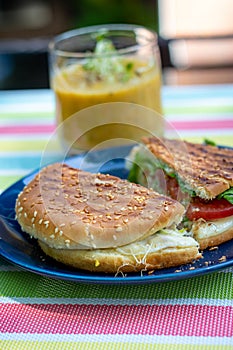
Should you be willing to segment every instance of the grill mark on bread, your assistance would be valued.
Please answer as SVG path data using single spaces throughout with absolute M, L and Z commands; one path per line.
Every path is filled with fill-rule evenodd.
M 207 145 L 196 144 L 185 141 L 153 138 L 144 138 L 143 141 L 154 155 L 165 163 L 176 172 L 178 173 L 180 178 L 186 183 L 201 197 L 205 199 L 211 199 L 215 197 L 219 194 L 233 186 L 233 152 L 231 149 L 223 148 Z
M 16 213 L 19 222 L 23 229 L 34 237 L 44 241 L 51 246 L 59 249 L 66 248 L 68 243 L 70 248 L 93 248 L 98 247 L 102 248 L 115 246 L 116 242 L 123 245 L 142 237 L 149 235 L 158 230 L 175 222 L 178 223 L 181 219 L 184 209 L 178 202 L 158 194 L 151 190 L 110 175 L 89 173 L 60 164 L 54 164 L 43 169 L 19 195 L 17 200 Z M 40 198 L 40 204 L 37 203 L 37 198 Z

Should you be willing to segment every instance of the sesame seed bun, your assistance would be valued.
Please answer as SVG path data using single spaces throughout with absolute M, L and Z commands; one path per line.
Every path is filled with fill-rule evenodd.
M 189 262 L 199 257 L 198 244 L 190 237 L 183 237 L 179 234 L 170 246 L 169 239 L 163 247 L 157 248 L 161 242 L 160 234 L 154 236 L 160 230 L 178 224 L 181 220 L 185 210 L 183 206 L 175 200 L 159 194 L 151 190 L 111 175 L 101 174 L 94 174 L 70 167 L 65 164 L 57 163 L 48 166 L 41 170 L 23 190 L 18 196 L 15 207 L 16 217 L 22 229 L 33 237 L 37 239 L 42 250 L 48 255 L 59 261 L 77 268 L 93 271 L 116 272 L 138 271 L 144 268 L 149 269 L 173 266 Z M 153 249 L 147 249 L 153 245 Z M 176 241 L 178 236 L 180 240 Z
M 15 208 L 17 219 L 23 230 L 54 248 L 58 249 L 67 248 L 73 249 L 102 248 L 108 248 L 125 245 L 151 235 L 161 229 L 180 222 L 184 211 L 183 206 L 176 201 L 158 194 L 151 190 L 110 175 L 100 174 L 93 174 L 57 163 L 45 168 L 28 184 L 18 196 Z

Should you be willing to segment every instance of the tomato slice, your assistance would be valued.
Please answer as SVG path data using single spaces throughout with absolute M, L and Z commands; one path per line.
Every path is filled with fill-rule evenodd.
M 206 220 L 213 220 L 227 217 L 233 215 L 233 206 L 231 203 L 224 199 L 215 199 L 207 201 L 202 199 L 198 197 L 194 197 L 196 198 L 193 198 L 190 204 L 186 213 L 186 217 L 187 216 L 189 220 L 193 220 L 197 219 L 202 218 Z

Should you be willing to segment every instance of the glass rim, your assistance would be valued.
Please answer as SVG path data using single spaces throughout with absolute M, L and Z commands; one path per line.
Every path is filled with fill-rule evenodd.
M 121 49 L 117 49 L 117 52 L 106 53 L 104 56 L 115 56 L 122 55 L 133 52 L 143 47 L 150 46 L 157 46 L 158 42 L 158 37 L 156 32 L 151 29 L 145 27 L 140 25 L 130 24 L 102 24 L 100 25 L 88 26 L 80 28 L 67 31 L 57 35 L 50 41 L 48 47 L 50 53 L 54 53 L 62 57 L 81 58 L 93 58 L 103 56 L 103 54 L 95 54 L 92 52 L 74 52 L 60 49 L 56 48 L 57 44 L 64 40 L 81 35 L 90 34 L 97 32 L 99 30 L 103 30 L 105 29 L 114 32 L 134 32 L 138 37 L 142 37 L 146 39 L 146 43 L 130 45 L 131 46 Z M 141 30 L 150 35 L 150 37 L 142 33 L 136 33 Z

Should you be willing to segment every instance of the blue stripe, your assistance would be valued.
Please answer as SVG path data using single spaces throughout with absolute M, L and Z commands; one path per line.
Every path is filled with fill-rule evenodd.
M 162 92 L 162 97 L 166 103 L 167 103 L 173 100 L 177 101 L 178 100 L 185 100 L 183 99 L 195 100 L 195 105 L 198 99 L 202 100 L 207 99 L 225 99 L 224 104 L 226 104 L 225 100 L 229 100 L 233 105 L 233 86 L 229 85 L 212 85 L 208 86 L 177 86 L 176 87 L 172 86 L 167 86 L 163 87 Z M 176 89 L 177 93 L 173 91 Z
M 40 90 L 30 90 L 24 91 L 26 90 L 12 91 L 2 91 L 0 95 L 0 105 L 3 104 L 8 105 L 6 104 L 15 105 L 36 102 L 41 103 L 42 100 L 44 104 L 45 103 L 51 103 L 51 106 L 54 102 L 54 96 L 52 90 L 47 89 L 42 89 Z
M 168 86 L 163 86 L 162 91 L 162 96 L 163 100 L 167 103 L 173 100 L 175 101 L 180 100 L 188 99 L 192 101 L 193 100 L 201 99 L 202 100 L 210 98 L 224 99 L 225 101 L 229 100 L 233 105 L 233 86 L 229 85 L 212 85 L 208 86 Z M 46 103 L 51 103 L 51 106 L 54 102 L 54 96 L 52 90 L 48 89 L 43 89 L 41 90 L 28 90 L 25 95 L 25 91 L 2 91 L 0 95 L 0 104 L 14 104 L 27 103 L 34 100 L 35 102 L 40 100 Z M 176 89 L 178 93 L 174 93 L 174 89 Z
M 39 168 L 41 165 L 41 161 L 43 161 L 43 166 L 47 164 L 55 162 L 60 160 L 61 158 L 57 155 L 52 155 L 44 156 L 42 160 L 41 155 L 36 155 L 28 156 L 18 155 L 20 156 L 9 157 L 9 158 L 0 156 L 0 170 L 22 169 L 28 170 L 35 169 Z

